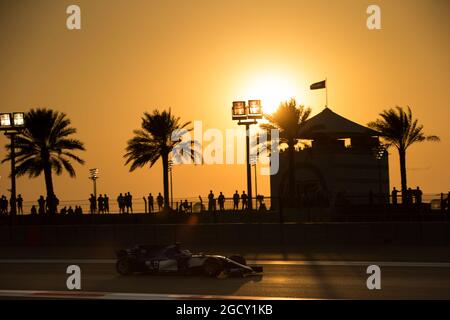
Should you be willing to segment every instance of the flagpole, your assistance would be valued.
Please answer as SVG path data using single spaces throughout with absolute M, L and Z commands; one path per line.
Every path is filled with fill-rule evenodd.
M 328 108 L 328 92 L 327 77 L 325 80 L 326 97 L 326 103 L 325 107 Z

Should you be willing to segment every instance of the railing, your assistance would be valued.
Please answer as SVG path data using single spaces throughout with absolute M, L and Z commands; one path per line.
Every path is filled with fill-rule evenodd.
M 183 211 L 182 206 L 187 200 L 188 207 L 192 207 L 192 212 L 211 211 L 222 211 L 217 198 L 213 202 L 210 208 L 208 199 L 200 202 L 199 198 L 191 197 L 189 198 L 174 198 L 173 205 L 169 203 L 172 208 L 177 211 Z M 82 199 L 80 200 L 60 200 L 58 207 L 58 214 L 64 206 L 67 210 L 71 207 L 74 211 L 76 206 L 81 206 L 83 214 L 90 214 L 90 202 L 86 199 Z M 128 211 L 129 214 L 136 213 L 150 213 L 148 201 L 146 201 L 142 198 L 132 199 L 132 206 Z M 262 202 L 252 198 L 252 207 L 259 211 L 263 202 L 266 209 L 270 211 L 271 203 L 271 198 L 265 198 Z M 37 201 L 23 201 L 23 214 L 30 214 L 33 204 L 38 212 L 38 205 Z M 119 214 L 120 210 L 117 201 L 109 199 L 109 214 Z M 232 211 L 235 207 L 233 198 L 225 198 L 223 209 L 226 211 Z M 152 212 L 156 213 L 161 211 L 155 200 Z M 242 200 L 240 199 L 238 203 L 238 209 L 235 211 L 242 211 Z M 98 210 L 98 202 L 96 205 L 97 209 L 95 213 L 101 214 Z M 127 209 L 125 206 L 125 211 L 127 214 Z
M 184 198 L 176 198 L 171 205 L 175 218 L 174 223 L 183 223 L 183 219 L 191 214 L 195 214 L 206 222 L 243 221 L 278 222 L 308 222 L 331 221 L 357 221 L 414 220 L 431 219 L 440 220 L 448 218 L 448 194 L 436 194 L 422 194 L 422 201 L 413 197 L 411 203 L 403 204 L 399 194 L 397 198 L 397 204 L 394 205 L 391 197 L 386 195 L 381 196 L 376 194 L 362 195 L 352 195 L 340 194 L 328 199 L 322 195 L 312 194 L 294 198 L 266 197 L 262 199 L 253 199 L 252 205 L 254 210 L 249 212 L 243 204 L 242 199 L 236 204 L 233 198 L 226 198 L 221 206 L 217 198 L 210 203 L 208 199 L 201 201 L 198 197 Z M 155 202 L 153 213 L 149 213 L 148 203 L 142 198 L 133 198 L 133 211 L 126 216 L 135 217 L 139 220 L 138 216 L 160 217 L 158 206 Z M 84 216 L 90 215 L 89 200 L 64 200 L 59 203 L 57 216 L 61 216 L 60 212 L 62 208 L 81 206 Z M 96 212 L 95 216 L 103 216 L 120 217 L 118 203 L 110 200 L 109 214 Z M 25 201 L 23 205 L 23 215 L 29 215 L 32 204 L 37 207 L 37 202 Z M 187 201 L 187 207 L 182 206 Z M 247 217 L 250 212 L 252 217 Z

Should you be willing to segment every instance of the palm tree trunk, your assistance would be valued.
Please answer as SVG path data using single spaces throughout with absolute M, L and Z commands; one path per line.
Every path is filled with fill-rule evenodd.
M 48 209 L 50 214 L 56 214 L 55 210 L 54 199 L 55 199 L 54 194 L 53 184 L 52 177 L 51 166 L 47 164 L 44 168 L 44 174 L 46 187 L 47 193 L 47 201 L 50 201 L 50 203 L 47 203 Z
M 399 154 L 400 164 L 401 182 L 402 198 L 402 202 L 405 203 L 407 190 L 407 181 L 406 162 L 406 150 L 402 148 L 398 148 Z
M 164 206 L 167 211 L 169 208 L 169 188 L 168 169 L 169 164 L 168 161 L 168 154 L 162 154 L 163 173 L 163 177 L 164 197 Z
M 46 188 L 48 198 L 49 197 L 53 195 L 54 193 L 52 178 L 51 168 L 50 165 L 46 165 L 44 169 L 44 173 Z

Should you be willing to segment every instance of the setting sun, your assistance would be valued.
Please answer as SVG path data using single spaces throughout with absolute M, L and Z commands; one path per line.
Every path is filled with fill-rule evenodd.
M 300 99 L 302 95 L 298 94 L 300 89 L 293 78 L 287 75 L 272 73 L 266 73 L 253 78 L 248 82 L 245 91 L 246 96 L 250 99 L 261 99 L 264 113 L 271 113 L 275 111 L 280 103 L 291 98 L 295 98 Z

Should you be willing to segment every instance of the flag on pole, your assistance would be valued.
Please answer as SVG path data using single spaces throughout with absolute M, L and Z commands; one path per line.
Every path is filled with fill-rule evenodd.
M 310 85 L 310 89 L 313 90 L 326 88 L 326 80 L 322 80 L 324 81 L 317 82 Z

